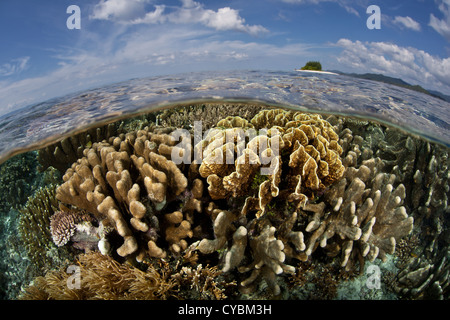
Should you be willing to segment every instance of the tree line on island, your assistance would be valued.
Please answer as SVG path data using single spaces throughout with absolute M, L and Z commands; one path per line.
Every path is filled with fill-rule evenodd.
M 428 95 L 432 96 L 445 101 L 450 102 L 450 96 L 441 93 L 441 92 L 430 90 L 425 89 L 419 85 L 412 85 L 406 82 L 401 79 L 387 76 L 381 74 L 367 73 L 364 74 L 348 73 L 341 72 L 341 71 L 334 70 L 331 72 L 339 74 L 358 78 L 382 82 L 398 86 L 412 90 L 424 93 Z M 322 64 L 318 61 L 308 61 L 300 70 L 322 71 Z
M 322 67 L 320 62 L 318 61 L 309 61 L 300 69 L 303 70 L 309 70 L 318 71 L 322 71 Z

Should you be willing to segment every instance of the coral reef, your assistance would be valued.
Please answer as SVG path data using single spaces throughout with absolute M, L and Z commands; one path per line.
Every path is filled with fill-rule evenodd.
M 228 263 L 223 270 L 231 270 L 239 266 L 240 272 L 252 271 L 252 275 L 240 284 L 247 286 L 262 274 L 274 284 L 274 276 L 284 271 L 293 272 L 293 267 L 284 264 L 284 243 L 292 243 L 296 251 L 304 248 L 302 232 L 290 230 L 286 223 L 278 239 L 274 236 L 276 228 L 269 221 L 257 222 L 267 211 L 273 198 L 294 203 L 297 208 L 315 194 L 321 192 L 342 176 L 344 169 L 339 156 L 342 151 L 332 126 L 318 115 L 308 115 L 280 110 L 266 110 L 260 112 L 250 121 L 237 117 L 228 117 L 218 123 L 220 128 L 214 129 L 193 149 L 181 149 L 171 133 L 171 128 L 146 128 L 94 143 L 83 151 L 83 156 L 68 169 L 63 177 L 64 182 L 58 187 L 56 196 L 60 203 L 61 210 L 83 210 L 92 214 L 99 223 L 112 226 L 123 239 L 123 243 L 115 251 L 122 257 L 135 256 L 139 262 L 148 257 L 166 257 L 168 252 L 179 254 L 189 247 L 188 239 L 199 236 L 203 237 L 198 248 L 204 254 L 225 248 Z M 214 157 L 225 155 L 227 147 L 231 147 L 232 157 L 240 145 L 238 128 L 258 129 L 259 133 L 252 138 L 234 164 L 223 163 Z M 200 145 L 205 157 L 200 165 L 195 162 L 189 166 L 182 164 L 176 165 L 171 159 L 172 154 L 198 150 Z M 218 209 L 213 201 L 229 197 L 245 202 L 241 213 Z M 272 173 L 259 186 L 252 197 L 245 197 L 259 169 L 272 169 Z M 240 265 L 248 241 L 253 260 L 246 268 Z M 215 240 L 206 240 L 208 215 L 212 217 Z M 205 196 L 203 190 L 204 178 L 208 184 L 209 201 Z M 293 226 L 297 214 L 293 212 L 287 220 Z M 231 133 L 237 140 L 227 144 L 226 139 Z M 75 227 L 71 228 L 66 237 L 70 239 L 75 234 Z M 282 169 L 288 183 L 281 184 Z M 232 235 L 234 242 L 228 249 L 228 237 Z M 267 137 L 262 126 L 270 124 Z M 184 136 L 187 142 L 192 142 L 192 136 Z M 252 212 L 256 212 L 256 220 L 251 219 Z M 240 228 L 234 228 L 233 223 L 240 224 Z M 240 217 L 248 221 L 237 222 Z M 190 250 L 198 249 L 193 245 Z
M 190 267 L 171 268 L 161 260 L 162 265 L 146 265 L 144 270 L 130 265 L 119 263 L 112 258 L 93 251 L 92 253 L 79 255 L 76 267 L 79 268 L 80 279 L 78 284 L 73 273 L 67 272 L 68 268 L 55 271 L 50 271 L 43 276 L 36 278 L 33 284 L 25 288 L 18 298 L 22 300 L 150 300 L 174 298 L 181 299 L 225 299 L 227 290 L 234 286 L 233 282 L 222 281 L 217 278 L 221 273 L 214 268 L 204 267 L 199 265 L 194 269 Z M 73 284 L 68 287 L 68 283 Z M 185 286 L 189 290 L 184 290 Z
M 44 148 L 38 150 L 38 156 L 37 158 L 41 166 L 38 170 L 43 171 L 51 166 L 63 172 L 82 155 L 83 150 L 88 146 L 92 145 L 92 143 L 101 141 L 117 135 L 121 130 L 121 126 L 115 123 L 114 123 L 100 127 L 93 128 L 81 133 L 71 136 Z
M 207 130 L 217 125 L 218 119 L 224 119 L 229 116 L 239 116 L 245 119 L 251 119 L 256 114 L 263 109 L 267 109 L 268 107 L 261 105 L 250 104 L 226 103 L 217 104 L 213 103 L 207 103 L 205 104 L 198 104 L 186 106 L 184 105 L 177 107 L 164 110 L 156 116 L 156 122 L 163 127 L 168 127 L 181 128 L 191 130 L 195 120 L 196 121 L 202 121 L 203 130 Z
M 62 249 L 69 246 L 85 250 L 86 254 L 79 255 L 79 263 L 93 283 L 82 282 L 81 289 L 72 291 L 62 287 L 68 276 L 64 271 L 50 272 L 25 291 L 24 298 L 75 299 L 149 299 L 186 298 L 186 290 L 195 299 L 224 299 L 238 288 L 242 294 L 257 297 L 256 293 L 271 291 L 270 297 L 287 295 L 287 281 L 306 287 L 292 295 L 318 299 L 336 297 L 339 282 L 362 274 L 366 261 L 385 260 L 395 257 L 401 272 L 390 280 L 390 288 L 401 296 L 419 298 L 448 296 L 448 206 L 448 156 L 445 150 L 406 136 L 398 131 L 367 122 L 363 126 L 359 120 L 279 109 L 247 108 L 241 112 L 238 105 L 230 105 L 225 108 L 197 105 L 190 108 L 172 109 L 145 118 L 149 126 L 131 122 L 111 127 L 119 130 L 79 144 L 69 140 L 60 143 L 59 150 L 71 143 L 72 161 L 56 191 L 57 205 L 47 215 L 47 240 L 54 232 L 54 241 Z M 192 120 L 204 121 L 200 138 L 192 126 Z M 423 252 L 406 248 L 416 242 L 425 248 Z M 426 259 L 415 259 L 417 254 L 425 255 Z M 422 232 L 426 237 L 414 242 Z
M 11 207 L 17 209 L 26 203 L 28 195 L 32 194 L 38 187 L 34 183 L 37 177 L 36 168 L 38 164 L 33 153 L 25 153 L 10 159 L 0 165 L 0 204 L 1 212 L 8 212 Z
M 58 211 L 58 202 L 56 199 L 56 185 L 51 186 L 39 189 L 33 196 L 29 198 L 26 204 L 19 210 L 20 214 L 19 221 L 19 235 L 24 247 L 26 248 L 31 264 L 35 270 L 34 273 L 38 274 L 43 271 L 54 268 L 63 260 L 72 257 L 69 249 L 56 250 L 57 246 L 52 242 L 51 223 L 51 216 Z
M 175 146 L 175 141 L 173 137 L 165 133 L 150 132 L 146 129 L 113 138 L 112 145 L 106 142 L 94 143 L 91 147 L 84 150 L 84 156 L 77 161 L 67 171 L 63 178 L 64 182 L 57 190 L 56 196 L 61 203 L 93 214 L 98 221 L 105 221 L 104 225 L 112 225 L 123 239 L 123 244 L 116 250 L 120 256 L 125 257 L 134 253 L 139 253 L 139 259 L 144 259 L 146 249 L 151 256 L 164 257 L 165 253 L 156 243 L 158 235 L 156 230 L 165 235 L 165 240 L 169 242 L 171 251 L 178 252 L 187 247 L 184 238 L 191 236 L 190 225 L 183 217 L 183 212 L 173 212 L 164 215 L 164 219 L 160 219 L 164 207 L 187 189 L 187 179 L 174 162 L 159 153 L 163 153 Z M 140 232 L 139 238 L 146 238 L 146 246 L 139 248 L 134 232 Z
M 403 298 L 424 299 L 436 299 L 448 297 L 448 279 L 446 257 L 449 244 L 448 230 L 449 222 L 448 217 L 449 175 L 448 171 L 449 165 L 448 150 L 438 145 L 433 144 L 418 138 L 414 138 L 398 130 L 371 124 L 360 126 L 358 122 L 350 119 L 335 119 L 328 119 L 336 126 L 341 133 L 343 143 L 344 153 L 353 148 L 359 159 L 365 161 L 376 155 L 382 165 L 381 170 L 398 184 L 403 181 L 402 200 L 403 206 L 409 210 L 409 216 L 414 218 L 413 235 L 396 242 L 401 247 L 396 252 L 397 260 L 396 265 L 400 272 L 396 275 L 387 277 L 392 290 Z M 354 133 L 361 134 L 365 139 Z M 360 132 L 365 130 L 369 132 Z
M 238 197 L 246 194 L 258 170 L 269 176 L 269 180 L 260 185 L 258 198 L 250 199 L 244 210 L 257 209 L 260 215 L 264 214 L 265 207 L 270 201 L 270 197 L 276 197 L 280 194 L 290 194 L 290 201 L 296 201 L 298 206 L 306 202 L 307 198 L 319 193 L 341 177 L 344 171 L 340 158 L 342 150 L 337 141 L 338 137 L 329 123 L 322 119 L 320 115 L 308 115 L 298 112 L 289 112 L 279 109 L 261 111 L 252 119 L 250 124 L 237 117 L 225 119 L 228 126 L 235 124 L 239 127 L 210 130 L 203 140 L 195 146 L 195 152 L 200 153 L 197 157 L 202 159 L 199 169 L 199 173 L 209 184 L 208 191 L 213 199 L 222 199 L 229 196 Z M 280 191 L 279 187 L 281 171 L 285 180 L 289 182 L 285 190 Z M 254 128 L 258 129 L 244 131 L 241 127 Z M 222 119 L 219 123 L 225 124 Z
M 378 257 L 385 260 L 386 254 L 393 254 L 397 242 L 412 231 L 413 223 L 413 218 L 408 216 L 405 208 L 402 204 L 405 197 L 405 187 L 401 184 L 393 188 L 395 176 L 382 173 L 375 174 L 377 170 L 376 163 L 381 164 L 379 157 L 379 161 L 365 160 L 358 168 L 352 167 L 346 170 L 345 177 L 325 194 L 323 205 L 306 205 L 303 210 L 314 212 L 312 220 L 306 228 L 306 232 L 313 232 L 307 243 L 305 253 L 309 256 L 319 244 L 329 250 L 329 254 L 334 255 L 342 250 L 342 266 L 347 266 L 350 256 L 358 256 L 367 257 L 371 261 Z M 337 241 L 330 241 L 335 235 L 339 236 Z

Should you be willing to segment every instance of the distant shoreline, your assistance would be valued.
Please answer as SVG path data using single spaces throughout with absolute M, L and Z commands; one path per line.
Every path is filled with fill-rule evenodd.
M 306 72 L 311 73 L 316 73 L 327 74 L 338 75 L 337 73 L 326 71 L 312 70 L 308 70 L 294 69 L 294 71 Z

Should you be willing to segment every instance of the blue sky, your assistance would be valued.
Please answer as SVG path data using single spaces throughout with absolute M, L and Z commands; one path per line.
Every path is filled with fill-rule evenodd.
M 373 72 L 401 78 L 409 83 L 450 94 L 450 0 L 405 0 L 401 1 L 335 0 L 173 0 L 169 1 L 151 0 L 39 0 L 0 0 L 0 115 L 16 108 L 70 93 L 132 78 L 196 71 L 214 70 L 255 69 L 289 71 L 302 66 L 309 60 L 320 60 L 324 69 L 358 73 Z M 381 29 L 369 29 L 365 23 L 371 15 L 366 12 L 369 5 L 378 5 L 381 15 Z M 71 15 L 65 11 L 71 4 L 80 7 L 80 29 L 68 29 L 66 22 Z

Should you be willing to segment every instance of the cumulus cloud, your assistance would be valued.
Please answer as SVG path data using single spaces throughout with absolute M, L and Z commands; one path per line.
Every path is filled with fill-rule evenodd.
M 148 0 L 103 0 L 94 7 L 93 13 L 91 19 L 111 20 L 117 22 L 129 24 L 154 24 L 167 22 L 177 24 L 192 24 L 199 23 L 207 27 L 220 31 L 234 30 L 244 32 L 255 36 L 269 31 L 261 25 L 250 25 L 245 23 L 245 19 L 241 17 L 238 10 L 227 7 L 220 8 L 216 11 L 204 8 L 201 3 L 190 0 L 181 0 L 181 6 L 154 5 L 151 10 L 147 10 L 148 4 Z
M 406 28 L 411 29 L 415 31 L 420 31 L 421 29 L 421 27 L 419 23 L 410 17 L 408 16 L 404 17 L 400 16 L 396 16 L 393 21 L 396 24 Z
M 149 2 L 146 0 L 101 0 L 94 8 L 92 13 L 91 18 L 96 19 L 108 20 L 119 21 L 131 21 L 142 17 L 145 10 L 145 5 Z
M 17 74 L 18 74 L 27 68 L 30 57 L 26 56 L 27 57 L 22 57 L 14 59 L 9 62 L 2 65 L 0 65 L 0 76 L 11 76 Z
M 438 7 L 444 16 L 444 19 L 439 19 L 432 14 L 430 14 L 430 19 L 429 26 L 430 26 L 436 31 L 449 41 L 450 41 L 450 0 L 443 0 Z
M 392 43 L 382 42 L 370 42 L 352 41 L 348 39 L 341 39 L 335 44 L 339 47 L 343 48 L 343 50 L 338 58 L 338 62 L 344 67 L 349 69 L 354 72 L 365 72 L 380 73 L 386 75 L 400 78 L 412 84 L 419 84 L 425 88 L 436 89 L 448 94 L 450 93 L 450 58 L 442 58 L 431 55 L 425 51 L 410 47 L 402 47 Z
M 105 35 L 100 42 L 97 38 L 89 39 L 89 43 L 80 44 L 79 49 L 58 55 L 58 68 L 40 77 L 32 77 L 17 81 L 0 79 L 0 96 L 2 100 L 0 115 L 17 108 L 67 94 L 101 86 L 107 83 L 123 81 L 127 79 L 197 71 L 245 69 L 261 69 L 290 70 L 297 64 L 299 59 L 305 59 L 310 56 L 319 56 L 315 52 L 316 46 L 294 43 L 282 46 L 254 41 L 230 40 L 220 40 L 213 30 L 194 26 L 172 25 L 143 25 L 139 30 L 127 32 L 115 48 L 110 50 L 110 43 L 118 36 L 115 34 Z M 90 42 L 95 42 L 95 49 L 91 49 Z

